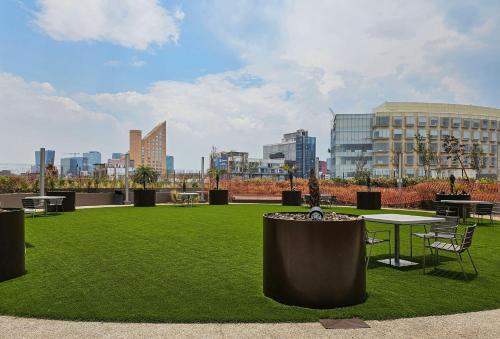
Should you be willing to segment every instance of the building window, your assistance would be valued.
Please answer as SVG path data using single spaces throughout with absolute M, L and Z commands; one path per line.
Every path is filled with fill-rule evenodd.
M 458 130 L 453 130 L 452 134 L 455 138 L 460 139 L 461 137 L 461 132 Z
M 405 118 L 406 122 L 406 126 L 414 126 L 415 124 L 415 117 L 412 116 L 408 116 Z
M 401 127 L 402 125 L 402 120 L 403 120 L 401 116 L 396 116 L 394 117 L 393 118 L 393 126 L 396 127 Z
M 425 128 L 420 128 L 419 127 L 418 132 L 419 135 L 424 137 L 425 139 L 427 136 L 427 132 Z
M 423 127 L 427 125 L 427 117 L 419 117 L 418 120 L 418 126 Z
M 480 136 L 480 132 L 478 131 L 474 131 L 473 134 L 473 140 L 479 140 Z
M 406 158 L 406 165 L 411 166 L 415 165 L 414 164 L 414 156 L 412 155 L 407 155 Z
M 497 127 L 497 122 L 496 120 L 492 120 L 491 123 L 491 129 L 496 129 Z
M 433 152 L 437 152 L 438 150 L 438 143 L 431 143 L 431 149 Z
M 489 148 L 488 146 L 490 145 L 486 144 L 482 144 L 481 147 L 482 152 L 484 153 L 488 153 L 489 152 Z
M 393 139 L 396 140 L 401 140 L 402 138 L 402 130 L 400 129 L 394 129 L 393 132 Z
M 479 128 L 480 124 L 480 120 L 478 119 L 473 119 L 472 124 L 472 128 L 476 129 Z
M 489 124 L 489 120 L 483 119 L 482 121 L 481 128 L 483 129 L 487 129 Z
M 443 138 L 450 135 L 449 131 L 447 130 L 441 130 L 441 138 Z
M 389 138 L 389 130 L 387 129 L 378 129 L 374 130 L 374 138 Z
M 441 120 L 441 127 L 444 128 L 448 128 L 449 126 L 449 124 L 450 118 L 446 117 L 442 117 Z
M 491 145 L 490 146 L 490 153 L 495 154 L 497 153 L 497 145 L 493 144 Z
M 389 143 L 374 143 L 374 152 L 385 152 L 389 151 Z
M 406 139 L 413 139 L 415 136 L 415 130 L 413 129 L 406 129 L 406 132 L 405 133 Z
M 409 142 L 405 143 L 405 151 L 408 153 L 413 153 L 414 151 L 414 143 L 412 142 Z
M 393 144 L 394 146 L 393 148 L 394 152 L 402 152 L 402 143 L 398 142 L 396 142 Z
M 376 165 L 388 165 L 389 163 L 389 156 L 375 156 L 374 159 Z
M 492 132 L 491 135 L 491 140 L 492 142 L 496 142 L 497 140 L 497 134 L 496 132 Z
M 377 116 L 376 119 L 376 126 L 389 126 L 389 116 Z
M 430 132 L 431 139 L 435 139 L 438 138 L 438 130 L 434 129 L 431 129 Z
M 470 138 L 470 131 L 464 131 L 463 134 L 463 140 L 469 140 Z
M 412 177 L 416 174 L 415 173 L 413 168 L 410 168 L 406 169 L 406 175 L 410 177 Z
M 464 147 L 464 152 L 467 153 L 469 152 L 470 146 L 469 144 L 465 144 L 463 145 Z
M 469 129 L 470 127 L 470 121 L 471 123 L 470 119 L 463 119 L 463 128 L 465 129 Z
M 497 161 L 496 157 L 491 157 L 490 167 L 496 167 L 497 163 Z
M 456 128 L 460 128 L 461 120 L 460 118 L 453 118 L 452 123 L 453 126 L 451 127 Z
M 437 126 L 438 126 L 439 119 L 436 117 L 431 117 L 430 120 L 430 126 L 436 127 Z
M 482 140 L 483 142 L 487 142 L 489 139 L 489 133 L 487 132 L 482 132 Z

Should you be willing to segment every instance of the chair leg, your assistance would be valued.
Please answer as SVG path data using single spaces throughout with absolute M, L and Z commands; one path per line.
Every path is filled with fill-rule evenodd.
M 425 263 L 426 265 L 425 256 L 426 258 L 425 251 L 425 239 L 424 237 L 423 244 L 423 272 L 424 276 L 426 274 L 425 269 Z
M 466 251 L 468 255 L 472 265 L 477 276 L 478 272 L 474 263 L 470 254 L 469 250 L 467 248 L 467 251 Z
M 412 229 L 412 225 L 410 225 L 410 258 L 413 258 L 413 253 L 412 238 L 413 238 L 412 235 L 413 234 Z
M 468 280 L 468 278 L 465 272 L 462 261 L 461 256 L 460 257 L 458 252 L 455 252 L 457 255 L 458 260 L 462 270 L 463 274 L 465 278 L 465 280 Z
M 392 265 L 392 259 L 391 244 L 390 233 L 389 235 L 388 243 L 389 245 L 389 264 Z
M 367 257 L 366 266 L 366 270 L 368 267 L 370 259 L 373 246 L 374 245 L 370 245 L 370 249 Z

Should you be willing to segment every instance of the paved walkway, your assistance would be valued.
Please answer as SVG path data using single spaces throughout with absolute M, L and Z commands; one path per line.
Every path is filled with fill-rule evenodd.
M 319 323 L 231 324 L 156 324 L 124 323 L 79 322 L 34 319 L 0 316 L 0 338 L 94 338 L 98 337 L 115 338 L 195 338 L 305 338 L 422 338 L 426 337 L 445 338 L 500 338 L 500 309 L 496 310 L 443 316 L 422 317 L 382 321 L 367 321 L 371 328 L 363 329 L 337 330 L 326 330 Z

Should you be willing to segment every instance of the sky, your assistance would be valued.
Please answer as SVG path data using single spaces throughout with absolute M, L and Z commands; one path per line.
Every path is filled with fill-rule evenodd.
M 500 2 L 492 0 L 471 1 L 321 0 L 308 1 L 250 0 L 194 0 L 174 1 L 152 0 L 2 0 L 0 4 L 0 163 L 34 163 L 34 151 L 40 147 L 56 150 L 56 160 L 72 152 L 102 151 L 104 161 L 114 152 L 126 152 L 128 148 L 128 129 L 141 129 L 146 133 L 162 120 L 167 120 L 167 153 L 175 157 L 175 166 L 179 169 L 197 169 L 202 155 L 207 157 L 211 149 L 248 151 L 251 157 L 262 157 L 262 144 L 280 142 L 282 134 L 304 128 L 317 138 L 317 154 L 322 161 L 328 157 L 331 117 L 329 106 L 337 113 L 366 113 L 385 101 L 445 102 L 500 107 Z

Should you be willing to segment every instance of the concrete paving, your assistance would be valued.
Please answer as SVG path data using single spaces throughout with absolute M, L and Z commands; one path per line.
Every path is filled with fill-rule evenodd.
M 496 310 L 441 316 L 421 317 L 382 321 L 366 321 L 372 328 L 341 330 L 326 330 L 318 323 L 280 323 L 264 324 L 260 323 L 242 324 L 166 324 L 81 322 L 35 319 L 0 316 L 0 338 L 145 338 L 299 338 L 423 338 L 427 337 L 442 338 L 500 338 L 500 309 Z

